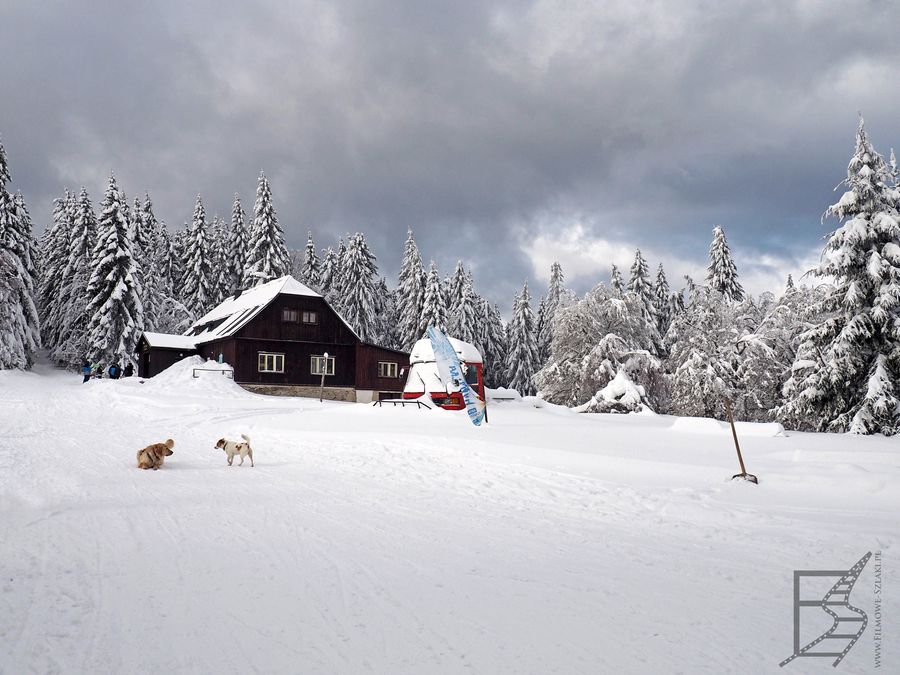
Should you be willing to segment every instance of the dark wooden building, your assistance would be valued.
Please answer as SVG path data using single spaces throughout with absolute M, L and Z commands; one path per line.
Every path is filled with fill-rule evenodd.
M 273 394 L 308 396 L 318 396 L 323 370 L 325 374 L 325 393 L 328 398 L 365 402 L 387 397 L 399 397 L 403 387 L 402 375 L 409 366 L 409 357 L 407 353 L 363 342 L 343 319 L 330 307 L 323 297 L 291 277 L 287 276 L 245 291 L 227 299 L 200 319 L 182 336 L 148 333 L 143 334 L 137 345 L 140 377 L 151 377 L 181 358 L 194 354 L 210 359 L 222 360 L 234 367 L 234 380 L 251 391 Z

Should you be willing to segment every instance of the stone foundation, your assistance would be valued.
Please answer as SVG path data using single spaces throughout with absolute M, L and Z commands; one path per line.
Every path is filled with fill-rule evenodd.
M 266 395 L 313 398 L 319 399 L 320 387 L 303 385 L 277 385 L 261 384 L 239 383 L 242 388 L 254 393 Z M 351 387 L 330 387 L 326 386 L 323 391 L 323 399 L 350 402 L 357 402 L 356 390 Z

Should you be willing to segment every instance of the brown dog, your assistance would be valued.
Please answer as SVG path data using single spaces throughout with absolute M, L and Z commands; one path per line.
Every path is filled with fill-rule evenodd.
M 173 455 L 174 440 L 168 439 L 163 443 L 153 444 L 137 452 L 138 469 L 150 469 L 157 470 L 163 466 L 165 457 Z

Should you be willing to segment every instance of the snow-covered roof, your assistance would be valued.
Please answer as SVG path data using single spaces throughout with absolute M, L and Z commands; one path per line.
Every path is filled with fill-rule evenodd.
M 288 275 L 244 291 L 238 295 L 229 297 L 194 323 L 185 334 L 197 344 L 206 343 L 233 335 L 256 316 L 278 296 L 283 294 L 312 297 L 321 297 L 321 295 Z
M 483 363 L 482 356 L 475 346 L 452 337 L 448 337 L 449 340 L 460 360 L 467 363 Z M 430 339 L 425 338 L 416 342 L 410 356 L 410 364 L 436 361 Z
M 186 350 L 191 351 L 196 350 L 196 344 L 194 340 L 188 336 L 151 332 L 142 332 L 144 338 L 151 347 L 166 349 Z

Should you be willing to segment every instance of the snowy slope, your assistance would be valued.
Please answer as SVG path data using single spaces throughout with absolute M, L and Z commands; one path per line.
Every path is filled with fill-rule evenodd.
M 581 415 L 528 398 L 492 405 L 489 426 L 475 429 L 462 414 L 253 396 L 217 373 L 193 380 L 186 363 L 142 384 L 138 379 L 89 382 L 54 371 L 0 374 L 0 525 L 2 580 L 0 615 L 0 671 L 114 673 L 639 673 L 810 672 L 810 664 L 776 665 L 792 651 L 792 569 L 849 567 L 867 551 L 882 550 L 885 571 L 900 567 L 900 447 L 895 439 L 779 433 L 777 427 L 741 425 L 748 468 L 761 477 L 760 486 L 726 481 L 737 468 L 728 430 L 714 422 L 657 416 Z M 257 467 L 229 467 L 214 440 L 244 433 L 253 439 Z M 175 453 L 160 472 L 136 470 L 136 449 L 171 436 Z M 871 630 L 851 651 L 837 672 L 871 672 L 873 661 Z M 885 581 L 884 620 L 900 618 L 900 584 Z M 858 583 L 858 606 L 871 607 L 872 565 Z M 885 664 L 900 664 L 900 649 L 885 636 Z

